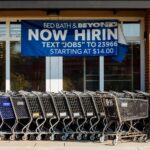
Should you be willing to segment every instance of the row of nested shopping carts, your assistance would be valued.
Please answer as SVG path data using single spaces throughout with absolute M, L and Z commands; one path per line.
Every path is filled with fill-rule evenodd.
M 58 93 L 46 92 L 35 92 L 37 91 L 30 92 L 22 91 L 16 92 L 12 92 L 0 92 L 0 140 L 6 139 L 13 140 L 19 139 L 26 140 L 40 140 L 44 139 L 51 140 L 62 140 L 64 141 L 68 139 L 81 141 L 82 140 L 89 140 L 93 141 L 98 140 L 101 142 L 103 142 L 108 139 L 112 140 L 113 145 L 117 144 L 119 140 L 126 139 L 131 139 L 134 141 L 148 141 L 149 137 L 150 127 L 149 106 L 150 94 L 139 91 L 135 93 L 126 91 L 118 93 L 113 91 L 107 92 L 102 92 L 98 91 L 94 92 L 90 91 L 84 92 L 73 91 L 69 92 L 67 91 L 63 91 Z

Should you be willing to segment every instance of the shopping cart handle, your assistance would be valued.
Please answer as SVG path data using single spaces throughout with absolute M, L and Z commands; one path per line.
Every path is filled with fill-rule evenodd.
M 70 92 L 69 91 L 61 90 L 60 93 L 65 94 L 69 94 Z
M 9 94 L 13 94 L 14 92 L 9 90 L 5 93 Z
M 32 91 L 33 94 L 37 94 L 38 95 L 42 94 L 42 92 L 36 91 Z
M 130 92 L 125 90 L 122 91 L 126 94 L 128 94 L 133 97 L 135 96 L 135 93 L 134 92 Z
M 17 91 L 21 94 L 25 94 L 26 95 L 31 93 L 23 90 L 19 90 L 21 91 Z
M 145 92 L 138 90 L 136 90 L 136 92 L 142 94 L 146 96 L 150 96 L 150 93 Z
M 110 92 L 104 91 L 96 91 L 96 93 L 101 94 L 112 94 Z
M 5 92 L 0 92 L 0 96 L 1 96 L 5 95 Z
M 88 90 L 84 92 L 88 93 L 86 94 L 95 94 L 95 92 L 93 91 Z
M 72 93 L 74 93 L 78 95 L 82 94 L 82 92 L 74 90 L 72 90 Z

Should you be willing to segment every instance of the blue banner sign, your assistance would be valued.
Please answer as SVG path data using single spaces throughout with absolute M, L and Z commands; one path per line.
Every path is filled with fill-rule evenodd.
M 116 20 L 105 20 L 83 21 L 29 21 L 25 20 L 27 21 L 22 21 L 21 26 L 21 34 L 22 32 L 21 39 L 21 52 L 23 56 L 113 56 L 117 55 L 118 45 L 118 21 Z

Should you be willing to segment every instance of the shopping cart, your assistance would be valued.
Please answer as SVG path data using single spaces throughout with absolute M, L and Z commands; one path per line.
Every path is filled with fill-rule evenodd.
M 64 91 L 60 92 L 63 94 L 68 104 L 69 109 L 71 113 L 70 117 L 71 117 L 72 122 L 70 122 L 69 127 L 68 125 L 69 129 L 67 127 L 65 131 L 66 132 L 68 137 L 71 139 L 77 138 L 77 140 L 81 140 L 81 134 L 82 136 L 81 130 L 82 132 L 81 128 L 82 126 L 85 122 L 85 117 L 83 111 L 84 113 L 79 97 L 75 94 L 70 92 Z
M 105 93 L 101 93 L 97 92 L 87 91 L 87 95 L 88 93 L 92 98 L 96 111 L 97 116 L 97 120 L 96 121 L 91 128 L 93 132 L 94 133 L 90 136 L 90 140 L 94 141 L 95 139 L 99 139 L 101 143 L 104 142 L 105 137 L 104 135 L 104 131 L 107 126 L 107 121 L 105 113 L 105 110 L 103 104 L 103 97 Z
M 29 135 L 31 140 L 35 139 L 36 137 L 36 140 L 41 140 L 41 131 L 40 129 L 42 125 L 43 125 L 45 121 L 44 114 L 39 101 L 39 97 L 36 97 L 38 96 L 30 92 L 23 91 L 19 91 L 19 93 L 23 96 L 24 96 L 28 110 L 29 110 L 30 120 L 30 121 L 27 127 L 26 126 L 26 130 L 24 136 L 21 138 L 24 140 L 28 139 L 28 135 Z
M 92 132 L 94 125 L 95 127 L 95 122 L 98 122 L 94 120 L 97 120 L 98 114 L 97 110 L 96 109 L 95 104 L 91 95 L 88 94 L 90 93 L 84 93 L 76 91 L 73 91 L 73 93 L 77 95 L 80 101 L 80 103 L 83 109 L 85 120 L 82 126 L 82 128 L 80 128 L 80 130 L 82 134 L 80 134 L 78 135 L 78 139 L 86 139 L 90 136 L 92 135 L 94 138 L 95 133 L 93 133 L 93 130 Z
M 147 98 L 149 103 L 149 117 L 148 118 L 143 120 L 143 125 L 142 123 L 143 127 L 142 125 L 144 131 L 147 133 L 148 133 L 148 138 L 149 139 L 150 139 L 150 93 L 145 92 L 141 91 L 137 91 L 139 90 L 135 91 L 138 92 L 135 94 L 139 97 L 143 97 L 144 95 L 144 98 Z M 148 141 L 150 141 L 148 140 L 146 140 Z
M 23 96 L 18 93 L 9 91 L 8 93 L 7 91 L 7 95 L 8 95 L 12 105 L 14 111 L 15 119 L 15 123 L 13 127 L 12 128 L 12 135 L 10 136 L 10 140 L 15 140 L 17 137 L 17 139 L 21 136 L 25 134 L 25 130 L 28 125 L 30 121 L 30 117 L 28 109 L 26 104 L 25 99 Z
M 132 93 L 126 93 L 128 92 L 124 93 L 106 93 L 104 97 L 103 102 L 105 110 L 106 117 L 108 122 L 107 127 L 104 132 L 105 136 L 110 136 L 114 137 L 113 141 L 113 145 L 116 145 L 119 139 L 130 138 L 136 139 L 137 138 L 142 138 L 143 140 L 147 139 L 147 134 L 144 133 L 136 128 L 136 126 L 140 119 L 143 119 L 148 117 L 148 100 L 146 99 L 137 98 L 133 97 Z M 111 131 L 109 130 L 107 129 L 111 129 Z
M 9 97 L 6 93 L 1 93 L 0 98 L 0 140 L 5 139 L 5 138 L 7 135 L 11 136 L 12 132 L 12 127 L 14 126 L 15 122 L 15 116 L 12 106 L 12 104 Z
M 50 139 L 55 139 L 56 134 L 58 138 L 61 138 L 61 140 L 66 140 L 68 136 L 68 135 L 67 131 L 66 133 L 67 127 L 68 129 L 71 124 L 73 120 L 72 119 L 70 110 L 68 104 L 66 100 L 66 97 L 61 93 L 52 93 L 48 92 L 48 93 L 51 97 L 54 105 L 55 107 L 55 109 L 57 116 L 58 119 L 57 124 L 53 130 L 52 135 L 51 133 Z
M 46 139 L 49 138 L 51 139 L 49 140 L 54 140 L 54 136 L 53 138 L 51 135 L 53 132 L 54 127 L 58 124 L 58 119 L 56 113 L 56 112 L 52 99 L 51 95 L 47 93 L 42 92 L 38 92 L 34 91 L 31 93 L 33 93 L 39 97 L 39 101 L 44 114 L 44 118 L 46 118 L 46 119 L 43 123 L 43 124 L 40 129 L 41 132 L 40 132 L 39 136 L 44 135 L 46 135 Z

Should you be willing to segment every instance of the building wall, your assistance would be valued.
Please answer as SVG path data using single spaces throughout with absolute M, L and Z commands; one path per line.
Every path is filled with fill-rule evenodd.
M 148 26 L 146 26 L 147 31 L 150 32 L 150 28 L 149 26 L 148 23 L 150 18 L 150 14 L 148 10 L 147 14 L 146 11 L 142 10 L 118 10 L 112 9 L 114 10 L 61 10 L 60 9 L 59 14 L 55 14 L 55 10 L 54 12 L 50 12 L 49 17 L 46 11 L 42 10 L 27 11 L 23 10 L 17 11 L 1 11 L 0 16 L 0 21 L 6 21 L 4 20 L 14 21 L 24 19 L 31 19 L 29 20 L 38 19 L 56 20 L 60 20 L 67 19 L 65 20 L 74 19 L 95 19 L 102 18 L 100 19 L 113 18 L 120 18 L 124 19 L 127 18 L 132 21 L 133 20 L 137 18 L 144 18 L 146 14 L 146 25 L 148 25 Z M 149 82 L 150 84 L 150 63 L 146 63 L 149 62 L 150 62 L 150 48 L 149 44 L 150 36 L 148 36 L 147 39 L 148 39 L 146 51 L 146 61 L 145 59 L 146 65 L 146 90 L 149 90 L 150 92 L 150 87 Z M 46 72 L 47 76 L 46 87 L 47 90 L 50 90 L 52 84 L 56 86 L 57 90 L 58 88 L 58 84 L 63 84 L 62 83 L 62 81 L 60 81 L 60 79 L 54 83 L 53 82 L 49 77 L 52 77 L 53 75 L 52 73 L 56 74 L 56 72 Z M 50 62 L 51 66 L 47 66 L 48 69 L 48 67 L 52 68 L 53 64 L 51 59 L 50 61 L 47 57 L 47 63 Z M 60 63 L 57 63 L 60 65 L 62 61 L 63 60 L 59 60 Z M 59 69 L 58 71 L 58 78 L 60 74 L 59 71 Z M 61 90 L 62 86 L 63 85 L 61 85 L 59 90 Z M 58 69 L 60 67 L 62 69 L 59 65 Z M 54 62 L 56 65 L 55 61 Z
M 0 17 L 3 18 L 21 18 L 27 17 L 36 18 L 45 17 L 41 19 L 47 18 L 51 19 L 57 19 L 63 17 L 95 17 L 93 18 L 100 17 L 144 17 L 145 15 L 145 11 L 143 10 L 123 10 L 125 11 L 119 10 L 115 10 L 115 9 L 113 10 L 89 10 L 60 10 L 58 16 L 47 16 L 47 12 L 44 10 L 34 10 L 26 11 L 28 10 L 16 11 L 8 11 L 10 10 L 4 11 L 0 11 Z
M 145 22 L 146 36 L 146 44 L 145 47 L 146 45 L 145 53 L 145 57 L 146 55 L 145 60 L 145 83 L 146 91 L 150 92 L 150 10 L 147 10 L 145 18 Z

